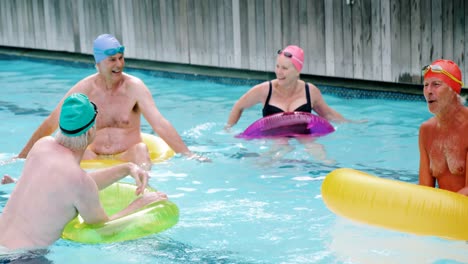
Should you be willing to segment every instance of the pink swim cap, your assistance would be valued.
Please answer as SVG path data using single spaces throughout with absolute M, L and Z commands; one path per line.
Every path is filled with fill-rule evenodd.
M 304 54 L 303 49 L 295 45 L 289 45 L 280 52 L 279 54 L 291 59 L 292 62 L 294 66 L 297 70 L 300 73 L 303 67 L 304 58 Z
M 424 79 L 434 77 L 442 80 L 449 86 L 458 94 L 460 94 L 462 85 L 462 76 L 461 71 L 457 64 L 450 60 L 438 59 L 433 62 L 432 64 L 427 66 L 423 69 Z

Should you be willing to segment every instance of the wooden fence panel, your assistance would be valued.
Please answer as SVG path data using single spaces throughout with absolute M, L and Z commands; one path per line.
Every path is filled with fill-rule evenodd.
M 310 36 L 309 35 L 310 44 L 309 49 L 304 51 L 311 55 L 311 59 L 307 61 L 309 61 L 309 66 L 308 71 L 320 75 L 325 75 L 326 64 L 325 41 L 325 30 L 324 5 L 322 1 L 309 1 L 307 7 L 313 9 L 308 12 L 308 26 L 314 25 L 309 32 Z
M 282 48 L 275 45 L 275 43 L 280 43 L 280 40 L 275 40 L 275 32 L 280 28 L 275 28 L 275 22 L 279 18 L 273 15 L 274 6 L 279 2 L 277 1 L 265 1 L 264 7 L 264 11 L 265 17 L 264 16 L 265 30 L 265 43 L 264 47 L 265 57 L 265 71 L 274 71 L 274 67 L 276 63 L 276 58 L 275 53 L 277 50 Z
M 277 58 L 276 54 L 278 50 L 283 48 L 287 45 L 283 38 L 282 18 L 281 5 L 281 0 L 272 0 L 272 32 L 270 33 L 273 37 L 271 45 L 272 49 L 268 49 L 269 56 L 270 60 L 270 63 L 267 69 L 274 71 L 276 66 L 276 58 Z
M 398 76 L 397 82 L 411 82 L 411 78 L 410 74 L 411 70 L 411 38 L 412 40 L 411 31 L 411 5 L 410 1 L 405 0 L 401 0 L 399 4 L 400 12 L 400 16 L 399 20 L 400 28 L 399 47 L 400 53 L 399 64 L 395 70 L 399 73 Z
M 431 5 L 430 1 L 426 1 L 422 0 L 420 4 L 421 24 L 421 50 L 420 54 L 421 60 L 421 65 L 423 66 L 427 65 L 431 63 L 433 54 L 432 37 L 432 25 Z
M 363 79 L 363 64 L 365 63 L 363 59 L 363 48 L 364 50 L 363 44 L 364 40 L 363 31 L 362 12 L 363 14 L 363 0 L 361 1 L 356 1 L 352 6 L 351 12 L 352 18 L 352 39 L 353 63 L 353 77 L 359 79 Z
M 334 41 L 333 45 L 333 49 L 334 59 L 333 61 L 335 72 L 334 76 L 340 76 L 345 77 L 345 57 L 349 57 L 344 53 L 344 37 L 343 32 L 344 34 L 343 25 L 344 25 L 342 11 L 342 7 L 343 0 L 333 0 L 333 41 Z
M 241 14 L 240 16 L 241 5 L 240 0 L 232 0 L 232 13 L 233 35 L 233 58 L 234 64 L 233 62 L 233 67 L 238 68 L 242 68 L 242 44 L 241 29 L 242 31 L 241 22 Z
M 418 84 L 421 82 L 420 68 L 437 58 L 453 59 L 462 69 L 465 76 L 468 72 L 465 56 L 468 51 L 468 6 L 464 0 L 393 0 L 387 1 L 369 0 L 206 0 L 38 0 L 1 0 L 0 5 L 0 46 L 27 48 L 92 54 L 92 43 L 99 34 L 108 33 L 114 34 L 126 47 L 126 57 L 146 60 L 274 72 L 277 50 L 292 43 L 301 46 L 305 53 L 303 73 L 336 77 Z
M 362 66 L 363 72 L 362 79 L 375 79 L 373 72 L 373 54 L 372 31 L 372 14 L 368 11 L 372 10 L 372 0 L 363 0 L 361 7 L 362 39 L 361 38 L 362 44 L 362 55 L 363 61 L 362 59 L 363 64 Z
M 371 66 L 372 78 L 377 79 L 383 80 L 382 70 L 383 72 L 382 48 L 382 30 L 381 23 L 382 25 L 381 12 L 381 5 L 380 0 L 372 0 L 371 5 L 371 16 L 370 21 L 371 25 L 371 29 L 372 59 L 370 66 Z
M 463 59 L 464 53 L 465 42 L 464 38 L 465 32 L 465 20 L 464 16 L 465 2 L 462 0 L 455 0 L 453 6 L 454 14 L 453 43 L 453 52 L 452 59 L 463 69 L 465 69 L 465 63 Z
M 326 68 L 325 75 L 331 76 L 335 75 L 335 63 L 334 44 L 335 40 L 334 39 L 334 29 L 333 25 L 335 20 L 334 19 L 333 1 L 325 1 L 324 5 L 325 13 L 325 60 Z
M 431 20 L 430 25 L 431 23 L 432 38 L 430 43 L 432 44 L 431 61 L 436 58 L 441 58 L 443 55 L 443 44 L 442 40 L 443 36 L 442 30 L 443 30 L 442 26 L 443 22 L 442 13 L 442 0 L 432 0 L 431 11 Z
M 453 59 L 453 31 L 454 33 L 453 3 L 452 1 L 442 1 L 442 54 L 443 58 L 449 59 Z
M 252 67 L 258 70 L 258 59 L 257 55 L 258 55 L 256 48 L 257 44 L 257 40 L 256 15 L 256 8 L 255 1 L 247 1 L 246 4 L 245 14 L 246 26 L 246 34 L 247 40 L 245 50 L 243 49 L 244 52 L 248 52 L 248 54 L 245 58 L 247 63 L 247 67 Z
M 410 19 L 411 23 L 410 42 L 410 46 L 411 64 L 409 69 L 411 78 L 410 82 L 417 83 L 421 81 L 421 73 L 420 68 L 422 68 L 421 53 L 421 21 L 420 0 L 411 0 L 411 12 Z
M 342 16 L 343 22 L 342 26 L 343 38 L 343 62 L 344 72 L 342 77 L 350 78 L 354 78 L 354 54 L 353 50 L 354 46 L 353 39 L 353 29 L 352 10 L 352 6 L 349 4 L 345 4 L 345 1 L 339 1 L 342 5 Z
M 390 1 L 382 1 L 381 4 L 381 28 L 382 36 L 381 40 L 382 46 L 382 76 L 383 74 L 382 81 L 392 81 L 392 43 L 391 38 L 392 40 L 391 23 L 391 13 L 390 9 L 391 9 Z

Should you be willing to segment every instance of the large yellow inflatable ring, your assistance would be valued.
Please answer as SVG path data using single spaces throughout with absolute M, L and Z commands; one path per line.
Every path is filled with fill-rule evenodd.
M 174 156 L 175 152 L 168 146 L 166 142 L 159 137 L 149 134 L 145 133 L 141 133 L 143 141 L 147 146 L 149 151 L 150 158 L 153 163 L 164 161 Z M 117 159 L 113 159 L 112 156 L 107 156 L 101 159 L 87 160 L 83 160 L 80 165 L 84 169 L 93 169 L 109 167 L 115 165 L 123 163 L 124 162 Z
M 322 198 L 328 208 L 336 214 L 353 220 L 371 225 L 414 234 L 440 237 L 458 240 L 468 240 L 468 198 L 460 194 L 439 189 L 399 181 L 380 178 L 357 170 L 343 168 L 334 170 L 326 176 L 321 188 Z
M 92 225 L 84 223 L 82 218 L 78 216 L 67 224 L 64 229 L 61 238 L 78 242 L 92 244 L 117 242 L 136 239 L 163 231 L 173 226 L 178 222 L 179 216 L 179 210 L 177 206 L 168 200 L 164 200 L 150 204 L 143 208 L 129 215 L 101 224 L 96 224 Z M 121 183 L 116 183 L 99 192 L 99 196 L 104 209 L 108 215 L 112 215 L 120 211 L 126 207 L 136 198 L 135 194 L 136 186 L 131 184 Z M 149 188 L 149 191 L 156 191 Z

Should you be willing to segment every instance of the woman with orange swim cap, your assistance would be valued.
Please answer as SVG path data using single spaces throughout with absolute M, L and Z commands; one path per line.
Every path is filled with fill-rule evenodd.
M 424 82 L 424 94 L 429 110 L 434 116 L 421 124 L 419 132 L 419 150 L 420 154 L 419 177 L 419 184 L 425 186 L 436 187 L 436 183 L 439 188 L 468 195 L 468 174 L 467 170 L 468 156 L 468 139 L 467 135 L 468 127 L 468 108 L 464 106 L 463 101 L 460 95 L 463 85 L 461 72 L 457 64 L 452 61 L 439 59 L 435 61 L 430 65 L 423 68 Z

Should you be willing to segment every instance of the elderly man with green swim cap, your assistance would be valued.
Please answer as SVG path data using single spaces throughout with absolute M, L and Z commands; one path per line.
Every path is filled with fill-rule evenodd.
M 25 162 L 23 171 L 0 217 L 0 246 L 9 250 L 42 248 L 50 245 L 60 238 L 65 225 L 79 213 L 85 222 L 90 224 L 101 223 L 127 215 L 153 202 L 168 199 L 165 194 L 158 192 L 144 192 L 147 184 L 148 172 L 133 163 L 125 163 L 108 168 L 87 173 L 80 166 L 80 162 L 88 144 L 92 143 L 96 133 L 95 122 L 98 112 L 95 105 L 84 94 L 73 93 L 64 100 L 59 117 L 59 130 L 54 136 L 43 137 L 36 142 L 29 153 Z M 105 213 L 99 199 L 98 191 L 128 175 L 132 176 L 135 180 L 137 185 L 136 194 L 140 196 L 126 208 L 110 217 Z
M 142 80 L 123 71 L 125 65 L 124 54 L 125 49 L 115 37 L 109 34 L 102 34 L 95 39 L 93 48 L 96 65 L 98 72 L 81 80 L 67 92 L 65 97 L 73 93 L 82 93 L 87 95 L 97 106 L 101 110 L 96 122 L 96 139 L 88 148 L 84 155 L 83 160 L 97 159 L 99 155 L 113 155 L 118 159 L 125 161 L 131 161 L 149 170 L 152 166 L 147 146 L 142 142 L 141 131 L 141 115 L 145 118 L 154 130 L 176 153 L 180 153 L 192 158 L 197 158 L 202 161 L 208 160 L 206 158 L 193 154 L 184 143 L 174 127 L 160 112 L 156 106 L 151 93 Z M 31 138 L 17 157 L 25 158 L 34 143 L 40 138 L 51 134 L 57 128 L 59 113 L 63 99 L 56 108 L 34 133 Z

